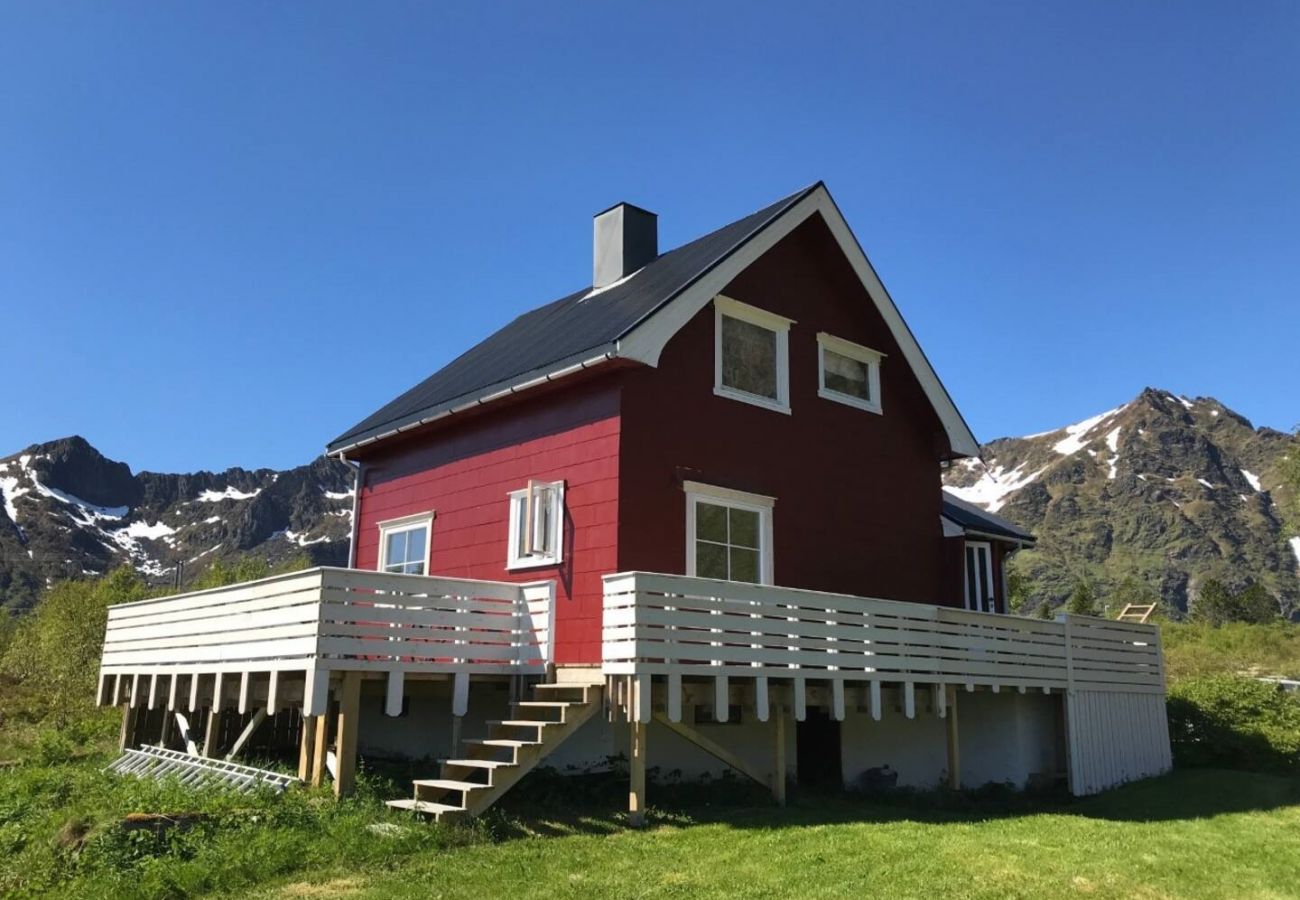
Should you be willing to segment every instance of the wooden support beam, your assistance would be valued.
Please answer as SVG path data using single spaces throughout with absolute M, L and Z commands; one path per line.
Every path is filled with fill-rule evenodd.
M 303 715 L 301 723 L 300 748 L 298 771 L 298 777 L 300 781 L 306 782 L 310 779 L 313 754 L 313 744 L 316 726 L 315 717 Z
M 769 721 L 770 713 L 769 684 L 766 676 L 760 676 L 755 679 L 755 708 L 757 719 L 761 722 Z
M 167 709 L 169 713 L 174 712 L 177 707 L 178 686 L 181 676 L 177 674 L 172 674 L 169 678 Z
M 178 710 L 174 714 L 179 734 L 185 745 L 187 754 L 196 757 L 201 755 L 192 733 L 188 719 Z
M 278 712 L 279 706 L 279 698 L 280 674 L 279 670 L 272 670 L 268 677 L 267 698 L 265 707 L 268 715 L 274 715 Z
M 334 787 L 336 796 L 348 796 L 354 791 L 358 738 L 361 676 L 360 671 L 348 671 L 343 674 L 340 696 L 336 743 L 337 770 Z
M 903 681 L 904 712 L 907 719 L 911 719 L 915 718 L 915 687 L 913 681 Z
M 768 773 L 760 771 L 716 742 L 692 728 L 679 723 L 673 723 L 661 714 L 655 714 L 655 720 L 735 770 L 765 787 L 772 788 L 772 782 Z
M 776 706 L 774 724 L 773 722 L 775 744 L 774 749 L 774 762 L 771 788 L 774 800 L 781 806 L 786 805 L 786 777 L 787 773 L 785 712 L 779 702 Z
M 954 687 L 948 686 L 946 726 L 947 742 L 948 784 L 951 789 L 957 790 L 961 787 L 958 721 L 957 694 Z
M 630 716 L 630 741 L 629 752 L 630 774 L 628 822 L 631 827 L 638 828 L 644 826 L 646 819 L 646 744 L 647 724 L 636 720 L 636 716 Z
M 267 718 L 266 708 L 258 708 L 255 713 L 238 737 L 225 757 L 227 761 L 232 760 L 237 757 L 256 730 Z
M 164 710 L 162 716 L 162 721 L 160 733 L 159 746 L 164 748 L 168 748 L 171 741 L 171 735 L 174 723 L 171 713 Z
M 682 718 L 682 677 L 679 672 L 668 675 L 667 684 L 667 705 L 669 720 L 676 722 L 680 722 Z
M 386 715 L 393 717 L 400 716 L 402 711 L 404 695 L 404 672 L 400 669 L 394 669 L 388 673 L 387 677 L 385 711 Z M 512 694 L 517 692 L 516 679 L 512 679 Z
M 122 705 L 123 715 L 119 738 L 119 749 L 124 750 L 133 746 L 139 711 L 135 706 L 128 704 Z
M 872 680 L 869 685 L 870 713 L 873 720 L 880 721 L 882 717 L 882 709 L 881 686 L 880 680 Z
M 313 739 L 312 758 L 311 787 L 318 787 L 323 783 L 326 767 L 326 759 L 328 751 L 329 722 L 330 717 L 326 714 L 315 717 L 315 734 Z
M 217 754 L 221 720 L 223 715 L 222 710 L 214 706 L 209 709 L 202 755 L 212 759 Z
M 150 678 L 147 707 L 150 710 L 156 709 L 158 702 L 158 681 L 160 676 L 155 672 Z
M 243 671 L 240 678 L 237 709 L 240 715 L 245 715 L 248 711 L 249 700 L 251 687 L 251 673 L 247 671 Z

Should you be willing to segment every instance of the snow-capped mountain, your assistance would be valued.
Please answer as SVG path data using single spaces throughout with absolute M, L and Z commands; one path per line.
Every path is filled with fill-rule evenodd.
M 80 436 L 34 445 L 0 461 L 0 606 L 28 606 L 50 579 L 99 574 L 127 562 L 153 581 L 171 583 L 180 564 L 185 577 L 196 574 L 213 560 L 253 553 L 274 561 L 304 552 L 319 564 L 345 564 L 352 512 L 352 470 L 344 464 L 324 457 L 288 471 L 230 469 L 222 473 L 164 474 L 143 472 L 134 475 L 125 463 L 108 460 Z
M 946 471 L 943 484 L 951 492 L 1033 530 L 1039 539 L 1037 549 L 1019 554 L 1014 566 L 1031 580 L 1032 590 L 1054 604 L 1063 600 L 1080 580 L 1089 580 L 1104 593 L 1147 586 L 1184 611 L 1198 580 L 1214 577 L 1236 586 L 1259 581 L 1285 605 L 1300 606 L 1300 539 L 1287 540 L 1278 503 L 1281 486 L 1276 466 L 1291 445 L 1289 436 L 1270 428 L 1260 429 L 1213 398 L 1188 398 L 1150 387 L 1128 403 L 1052 432 L 996 440 L 983 447 L 982 460 L 963 460 Z

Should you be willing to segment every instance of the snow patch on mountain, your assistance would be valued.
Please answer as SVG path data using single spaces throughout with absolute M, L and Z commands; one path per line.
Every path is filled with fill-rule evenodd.
M 1252 488 L 1257 492 L 1262 492 L 1261 482 L 1258 476 L 1243 468 L 1240 471 Z
M 205 490 L 196 498 L 197 502 L 211 503 L 226 500 L 245 500 L 254 498 L 261 493 L 261 488 L 248 492 L 241 491 L 232 486 L 228 486 L 224 491 Z
M 1117 475 L 1117 465 L 1119 457 L 1118 442 L 1121 428 L 1116 426 L 1106 437 L 1106 444 L 1112 455 L 1109 463 L 1108 472 L 1108 480 L 1114 480 Z
M 1300 567 L 1300 537 L 1293 537 L 1288 542 L 1296 558 L 1298 567 Z
M 980 478 L 972 484 L 964 487 L 952 486 L 947 487 L 948 492 L 967 502 L 980 506 L 992 512 L 997 512 L 1004 504 L 1009 496 L 1029 484 L 1042 473 L 1043 469 L 1027 474 L 1023 473 L 1023 464 L 1007 472 L 1000 466 L 990 469 L 981 462 L 974 460 L 967 460 L 963 463 L 972 469 L 976 466 L 983 467 L 984 471 Z
M 1054 451 L 1063 456 L 1070 456 L 1082 449 L 1088 442 L 1088 435 L 1100 426 L 1104 424 L 1124 410 L 1127 406 L 1120 406 L 1066 427 L 1066 437 L 1053 446 Z

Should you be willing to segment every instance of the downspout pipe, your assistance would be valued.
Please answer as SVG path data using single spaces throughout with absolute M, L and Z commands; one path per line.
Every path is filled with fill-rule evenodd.
M 365 469 L 364 464 L 347 459 L 344 452 L 340 451 L 336 456 L 340 461 L 354 468 L 354 483 L 351 522 L 347 568 L 352 569 L 356 567 L 357 540 L 359 531 L 359 503 L 360 495 L 364 482 Z

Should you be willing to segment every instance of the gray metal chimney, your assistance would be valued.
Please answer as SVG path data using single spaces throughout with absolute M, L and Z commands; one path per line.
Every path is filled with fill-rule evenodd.
M 604 287 L 630 275 L 657 257 L 657 215 L 628 203 L 620 203 L 594 216 L 593 225 L 593 288 Z

